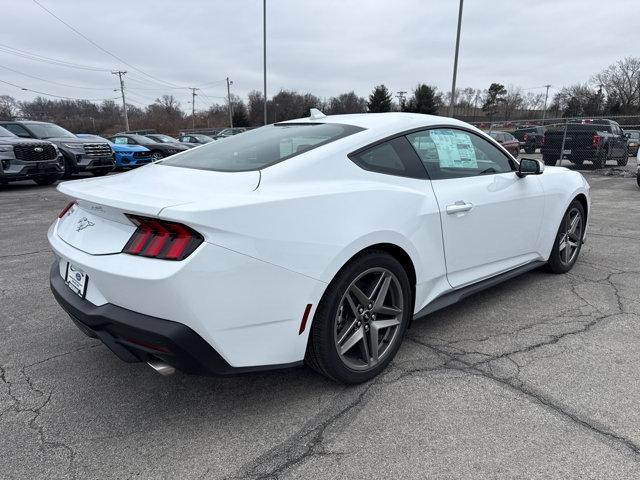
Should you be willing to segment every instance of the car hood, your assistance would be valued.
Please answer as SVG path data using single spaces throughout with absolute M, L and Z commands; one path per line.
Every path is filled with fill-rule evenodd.
M 242 194 L 254 191 L 259 186 L 260 176 L 259 171 L 237 172 L 216 172 L 152 164 L 129 172 L 100 178 L 92 178 L 65 182 L 58 185 L 58 190 L 64 194 L 99 205 L 109 206 L 125 212 L 137 213 L 157 217 L 164 208 L 206 200 L 230 194 Z
M 18 137 L 0 137 L 0 144 L 8 144 L 12 145 L 17 144 L 29 144 L 40 145 L 44 143 L 49 143 L 49 140 L 43 140 L 26 138 Z
M 114 152 L 138 152 L 149 151 L 149 149 L 141 145 L 129 145 L 115 144 L 111 144 L 110 146 Z
M 72 143 L 93 144 L 108 144 L 108 142 L 104 140 L 95 140 L 84 138 L 76 137 L 72 138 L 66 137 L 55 137 L 51 138 L 42 139 L 41 141 L 49 141 L 57 143 Z
M 165 151 L 168 150 L 178 150 L 183 151 L 189 148 L 179 143 L 162 143 L 158 142 L 153 144 L 145 145 L 145 147 L 151 150 L 156 149 Z

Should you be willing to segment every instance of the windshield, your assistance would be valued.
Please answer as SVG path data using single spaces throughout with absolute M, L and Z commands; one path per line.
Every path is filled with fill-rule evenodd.
M 640 131 L 626 131 L 628 132 L 625 132 L 629 134 L 629 138 L 636 140 L 640 139 Z
M 174 143 L 178 141 L 174 138 L 167 135 L 153 135 L 149 137 L 163 143 Z
M 0 137 L 18 137 L 12 133 L 4 128 L 0 126 Z
M 26 124 L 36 137 L 41 139 L 56 138 L 78 138 L 73 134 L 60 126 L 53 124 L 37 124 Z
M 142 135 L 133 134 L 129 134 L 128 137 L 135 141 L 137 144 L 151 145 L 158 142 L 155 141 L 150 138 L 147 137 Z M 120 142 L 116 142 L 114 143 L 118 143 Z
M 231 136 L 215 142 L 208 143 L 199 148 L 184 152 L 180 156 L 166 159 L 160 162 L 164 165 L 207 170 L 232 172 L 247 171 L 261 169 L 315 148 L 332 142 L 363 130 L 362 128 L 348 125 L 327 123 L 323 124 L 306 124 L 277 124 L 260 128 L 235 136 Z
M 196 135 L 194 136 L 198 141 L 203 142 L 209 142 L 213 140 L 212 138 L 205 135 Z

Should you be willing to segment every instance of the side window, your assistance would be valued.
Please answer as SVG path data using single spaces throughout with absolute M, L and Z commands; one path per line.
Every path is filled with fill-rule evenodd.
M 119 144 L 121 145 L 123 144 L 127 144 L 127 138 L 125 137 L 114 137 L 110 140 L 115 144 Z
M 428 173 L 430 178 L 434 180 L 476 176 L 481 175 L 505 173 L 515 171 L 515 166 L 511 160 L 497 148 L 476 134 L 456 129 L 432 129 L 410 134 L 406 137 L 417 152 Z
M 356 154 L 348 155 L 352 161 L 365 170 L 392 175 L 417 178 L 427 178 L 426 172 L 415 152 L 405 137 L 398 137 L 369 148 Z
M 5 128 L 16 135 L 20 137 L 26 138 L 30 138 L 31 136 L 27 130 L 23 127 L 21 125 L 15 124 L 7 124 L 3 126 Z

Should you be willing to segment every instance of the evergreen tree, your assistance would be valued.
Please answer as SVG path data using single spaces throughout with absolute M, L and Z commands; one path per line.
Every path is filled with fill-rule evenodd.
M 483 112 L 489 116 L 491 122 L 494 116 L 498 111 L 499 106 L 504 100 L 505 95 L 507 94 L 507 90 L 505 89 L 504 85 L 497 83 L 492 83 L 489 88 L 482 108 Z
M 382 84 L 375 87 L 369 97 L 367 104 L 367 108 L 368 112 L 373 113 L 390 112 L 392 105 L 392 96 L 386 86 Z
M 416 113 L 429 114 L 437 114 L 440 104 L 440 99 L 436 92 L 436 88 L 423 84 L 419 84 L 416 88 L 411 99 L 407 103 L 405 106 L 404 111 Z

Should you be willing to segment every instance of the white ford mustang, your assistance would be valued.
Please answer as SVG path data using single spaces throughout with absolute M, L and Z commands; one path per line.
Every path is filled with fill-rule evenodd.
M 579 173 L 525 159 L 518 162 L 494 140 L 468 124 L 448 118 L 402 113 L 325 116 L 314 110 L 309 118 L 271 125 L 211 143 L 125 174 L 63 183 L 57 188 L 73 200 L 51 227 L 47 236 L 56 256 L 50 278 L 54 296 L 82 331 L 101 340 L 119 357 L 128 362 L 144 361 L 165 375 L 176 369 L 204 375 L 292 366 L 304 363 L 340 382 L 362 382 L 375 376 L 392 360 L 411 321 L 487 287 L 544 264 L 554 273 L 570 271 L 580 253 L 590 209 L 589 185 Z

